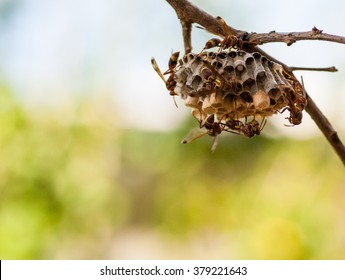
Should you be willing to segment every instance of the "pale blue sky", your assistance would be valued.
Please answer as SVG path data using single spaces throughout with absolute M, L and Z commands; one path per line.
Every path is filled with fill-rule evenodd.
M 0 0 L 0 5 L 10 2 L 14 2 L 13 14 L 0 21 L 0 72 L 5 80 L 9 81 L 18 94 L 24 100 L 44 106 L 63 103 L 68 96 L 75 94 L 79 95 L 102 92 L 110 92 L 114 97 L 123 125 L 156 129 L 168 129 L 176 127 L 189 112 L 180 103 L 179 109 L 175 107 L 163 84 L 150 65 L 150 60 L 153 55 L 164 70 L 171 52 L 183 49 L 180 25 L 172 8 L 164 0 L 131 1 L 97 0 L 20 0 L 14 1 Z M 343 22 L 345 3 L 336 0 L 322 1 L 230 0 L 191 1 L 213 15 L 220 15 L 231 25 L 239 29 L 259 32 L 278 31 L 306 31 L 316 26 L 328 33 L 345 35 L 345 26 Z M 340 71 L 336 73 L 322 73 L 300 72 L 297 76 L 303 75 L 307 90 L 339 130 L 345 131 L 345 124 L 342 112 L 345 105 L 345 45 L 341 45 L 315 41 L 313 42 L 299 42 L 290 47 L 279 43 L 265 45 L 263 48 L 288 65 L 318 67 L 335 65 Z M 283 116 L 276 116 L 273 120 L 285 135 L 314 135 L 319 133 L 312 122 L 305 117 L 303 124 L 298 127 L 286 128 L 281 124 L 286 123 Z M 195 51 L 199 51 L 212 35 L 198 29 L 194 29 L 193 44 Z

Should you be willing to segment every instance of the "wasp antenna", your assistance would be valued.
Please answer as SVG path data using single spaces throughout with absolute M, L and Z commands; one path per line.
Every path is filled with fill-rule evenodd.
M 301 74 L 301 80 L 304 93 L 305 92 L 304 81 L 303 80 L 303 76 Z
M 206 31 L 207 29 L 205 27 L 198 25 L 195 26 L 195 27 Z

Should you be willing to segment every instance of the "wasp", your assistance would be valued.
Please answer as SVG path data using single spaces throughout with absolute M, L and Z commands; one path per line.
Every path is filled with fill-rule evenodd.
M 284 70 L 283 73 L 285 76 L 289 81 L 293 88 L 295 93 L 294 98 L 289 98 L 294 100 L 291 101 L 295 102 L 299 110 L 304 110 L 307 104 L 307 99 L 305 90 L 304 85 L 303 77 L 301 75 L 302 86 L 301 84 L 296 78 L 293 74 L 291 74 Z
M 285 107 L 282 111 L 281 113 L 282 113 L 286 110 L 290 111 L 290 116 L 286 118 L 293 125 L 284 125 L 287 126 L 293 126 L 301 124 L 303 116 L 302 112 L 306 106 L 307 102 L 306 95 L 304 87 L 303 77 L 301 75 L 302 87 L 295 77 L 291 76 L 292 79 L 293 77 L 293 84 L 295 92 L 295 100 L 294 102 L 289 99 L 288 98 L 289 107 Z
M 283 96 L 285 100 L 285 101 L 288 105 L 280 112 L 281 114 L 285 112 L 287 109 L 290 113 L 290 116 L 288 117 L 287 118 L 292 125 L 284 125 L 287 126 L 292 126 L 301 124 L 303 116 L 302 111 L 304 109 L 299 108 L 299 106 L 295 105 L 294 101 L 291 100 L 290 94 L 288 94 L 288 98 L 285 93 Z
M 306 95 L 304 88 L 303 78 L 301 76 L 302 80 L 302 86 L 299 82 L 293 75 L 285 71 L 283 72 L 293 87 L 294 93 L 290 92 L 287 94 L 284 93 L 283 96 L 288 106 L 283 109 L 280 113 L 282 113 L 287 110 L 290 112 L 290 116 L 285 119 L 288 119 L 291 124 L 292 125 L 284 125 L 287 126 L 292 126 L 301 124 L 303 116 L 302 112 L 306 106 L 307 102 Z M 283 89 L 282 92 L 286 92 Z
M 230 119 L 225 122 L 225 126 L 233 131 L 228 131 L 237 134 L 241 134 L 246 136 L 250 138 L 256 135 L 260 135 L 261 131 L 262 131 L 266 124 L 267 120 L 264 118 L 260 124 L 256 119 L 254 119 L 248 122 L 246 118 L 245 123 L 245 125 L 242 121 L 234 119 Z
M 255 119 L 252 120 L 248 122 L 246 120 L 245 125 L 244 125 L 240 128 L 241 132 L 246 136 L 250 138 L 256 135 L 260 135 L 260 134 L 262 130 L 265 126 L 267 122 L 268 121 L 264 118 L 260 123 Z
M 240 132 L 242 127 L 245 125 L 242 123 L 242 121 L 235 119 L 228 119 L 225 123 L 224 125 L 229 129 L 233 131 L 230 132 L 238 131 Z
M 292 125 L 284 125 L 287 126 L 292 126 L 301 124 L 303 116 L 302 111 L 293 104 L 290 104 L 292 103 L 291 101 L 289 106 L 290 107 L 286 107 L 279 113 L 282 113 L 287 110 L 290 112 L 290 116 L 285 119 L 288 119 L 289 121 Z
M 295 90 L 297 94 L 296 97 L 296 104 L 297 106 L 301 111 L 304 110 L 307 104 L 307 99 L 305 90 L 304 85 L 303 77 L 301 75 L 302 87 L 300 84 L 296 79 L 296 83 Z
M 225 79 L 208 60 L 204 59 L 206 60 L 202 60 L 204 64 L 209 71 L 204 71 L 205 75 L 202 76 L 208 81 L 205 83 L 209 84 L 208 88 L 211 90 L 228 90 L 226 91 L 234 90 L 236 83 L 236 82 L 232 80 L 230 81 Z
M 304 89 L 304 85 L 303 78 L 301 75 L 302 86 L 300 83 L 292 74 L 290 77 L 292 86 L 294 90 L 295 93 L 293 102 L 296 104 L 297 108 L 301 111 L 305 109 L 307 103 L 306 94 Z
M 210 49 L 214 47 L 219 47 L 219 51 L 218 51 L 220 54 L 223 50 L 224 49 L 229 49 L 236 46 L 239 41 L 240 43 L 240 40 L 234 35 L 228 35 L 222 40 L 221 40 L 217 38 L 213 38 L 207 41 L 204 47 L 200 53 L 201 53 L 206 50 Z
M 229 49 L 233 47 L 237 46 L 241 48 L 243 45 L 243 41 L 236 36 L 232 34 L 232 32 L 225 22 L 222 18 L 218 16 L 217 18 L 216 18 L 219 23 L 223 29 L 223 30 L 227 36 L 223 39 L 222 40 L 218 38 L 213 38 L 207 41 L 204 47 L 201 52 L 201 53 L 205 50 L 207 50 L 215 47 L 219 47 L 219 54 L 224 49 Z
M 208 133 L 210 136 L 214 136 L 218 135 L 222 132 L 222 128 L 220 123 L 219 122 L 215 122 L 215 117 L 213 113 L 212 115 L 208 116 L 205 121 L 203 125 L 208 131 Z
M 162 74 L 164 75 L 173 73 L 174 70 L 177 64 L 178 60 L 178 58 L 180 53 L 179 51 L 174 53 L 170 56 L 168 63 L 168 70 Z
M 205 50 L 210 49 L 214 47 L 220 47 L 222 42 L 223 41 L 217 38 L 213 38 L 209 40 L 208 40 L 205 45 L 201 52 L 201 53 Z
M 205 80 L 203 87 L 208 89 L 209 91 L 213 91 L 217 89 L 215 88 L 219 88 L 224 84 L 225 80 L 214 68 L 209 62 L 205 60 L 204 62 L 205 66 L 201 73 L 202 74 L 202 78 Z

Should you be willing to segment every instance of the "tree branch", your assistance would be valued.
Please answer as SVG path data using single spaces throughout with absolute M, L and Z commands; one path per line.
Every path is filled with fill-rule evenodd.
M 332 72 L 336 72 L 339 70 L 334 66 L 330 67 L 320 68 L 316 68 L 312 67 L 313 68 L 307 67 L 289 67 L 290 69 L 290 71 L 302 71 L 300 70 L 309 71 L 319 71 Z
M 191 39 L 192 23 L 188 21 L 181 20 L 182 30 L 184 42 L 185 52 L 186 54 L 191 52 L 192 48 Z
M 299 32 L 279 33 L 272 31 L 268 33 L 253 33 L 249 34 L 249 38 L 248 41 L 257 44 L 261 44 L 273 42 L 284 42 L 289 46 L 298 41 L 305 40 L 319 40 L 340 43 L 345 45 L 345 37 L 323 33 L 323 31 L 318 29 L 315 26 L 311 31 L 303 32 Z
M 331 124 L 316 105 L 312 99 L 308 94 L 307 97 L 307 104 L 306 111 L 311 117 L 327 139 L 334 149 L 345 166 L 345 148 L 343 144 L 339 138 L 336 131 L 334 129 Z
M 289 45 L 301 40 L 321 40 L 345 44 L 345 37 L 327 34 L 314 27 L 311 31 L 303 32 L 278 33 L 274 31 L 260 34 L 254 33 L 247 34 L 246 39 L 247 44 L 246 49 L 247 51 L 258 52 L 265 56 L 269 59 L 283 66 L 286 72 L 293 75 L 292 71 L 297 70 L 331 71 L 336 71 L 336 67 L 322 68 L 290 67 L 266 53 L 255 45 L 273 42 L 283 42 Z M 217 19 L 197 7 L 186 0 L 165 0 L 171 5 L 175 11 L 182 24 L 186 53 L 191 50 L 189 26 L 193 23 L 196 23 L 202 26 L 209 32 L 224 38 L 227 35 Z M 336 132 L 330 123 L 307 93 L 307 98 L 308 102 L 306 107 L 306 111 L 311 117 L 330 143 L 345 166 L 345 147 L 339 138 Z M 229 25 L 229 29 L 233 35 L 239 37 L 243 36 L 246 32 L 234 28 Z
M 166 0 L 174 9 L 177 15 L 180 20 L 185 22 L 196 23 L 206 28 L 208 32 L 212 33 L 221 37 L 224 37 L 228 34 L 225 34 L 223 29 L 219 23 L 216 18 L 203 11 L 188 1 L 184 0 Z M 229 26 L 229 27 L 233 34 L 237 36 L 241 35 L 241 31 L 240 31 Z

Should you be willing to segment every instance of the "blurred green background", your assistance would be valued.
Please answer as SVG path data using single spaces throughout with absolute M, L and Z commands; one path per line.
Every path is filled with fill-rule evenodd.
M 212 139 L 206 136 L 188 145 L 180 145 L 181 138 L 196 124 L 180 103 L 177 110 L 150 64 L 150 56 L 162 57 L 163 70 L 172 48 L 181 49 L 180 29 L 173 10 L 163 1 L 147 1 L 145 9 L 129 12 L 136 26 L 115 38 L 106 33 L 98 46 L 103 46 L 105 37 L 112 38 L 111 48 L 105 54 L 97 47 L 76 60 L 71 60 L 72 54 L 82 52 L 77 48 L 68 55 L 64 52 L 55 59 L 69 62 L 58 72 L 48 53 L 41 52 L 32 58 L 28 49 L 35 50 L 34 38 L 25 39 L 23 26 L 32 19 L 25 12 L 34 1 L 0 1 L 1 29 L 5 34 L 1 40 L 0 87 L 0 259 L 345 259 L 345 179 L 344 168 L 330 146 L 308 118 L 299 127 L 289 128 L 282 126 L 287 122 L 282 115 L 269 122 L 262 136 L 249 139 L 236 135 L 222 136 L 215 154 L 210 153 Z M 345 139 L 343 119 L 340 110 L 345 103 L 341 97 L 345 71 L 336 74 L 322 73 L 303 74 L 312 89 L 328 87 L 328 91 L 314 97 L 316 102 L 328 98 L 320 106 L 335 124 L 341 137 Z M 246 28 L 249 3 L 215 1 L 193 1 L 211 13 L 222 15 L 222 5 L 231 5 L 243 18 L 241 28 Z M 338 55 L 324 58 L 330 65 L 324 65 L 314 58 L 314 66 L 329 66 L 333 63 L 340 69 L 345 65 L 344 45 Z M 147 7 L 165 11 L 147 24 L 144 35 L 140 35 L 138 23 L 153 11 Z M 114 17 L 105 1 L 88 1 L 99 8 L 101 2 L 110 19 Z M 119 2 L 109 4 L 117 15 L 121 9 L 131 10 Z M 173 46 L 163 40 L 167 31 L 179 43 Z M 157 26 L 158 18 L 163 24 L 171 24 L 171 29 L 158 31 L 164 27 Z M 74 0 L 59 5 L 78 5 L 84 2 Z M 275 9 L 274 1 L 264 1 L 269 9 Z M 133 44 L 128 40 L 138 40 L 133 58 Z M 296 24 L 290 31 L 307 29 Z M 91 32 L 87 25 L 81 24 L 80 30 Z M 249 31 L 262 28 L 268 30 L 253 23 Z M 103 25 L 112 30 L 113 25 L 107 21 Z M 150 46 L 150 37 L 141 37 L 150 34 L 155 42 Z M 174 111 L 165 117 L 160 115 L 170 110 Z M 124 16 L 114 19 L 119 25 Z M 44 63 L 47 59 L 51 63 L 47 69 Z M 204 41 L 206 34 L 195 40 Z M 319 18 L 310 19 L 317 25 Z M 47 77 L 46 69 L 54 72 Z M 129 58 L 121 60 L 119 53 Z M 133 1 L 138 7 L 143 2 Z M 41 13 L 47 18 L 44 8 Z

